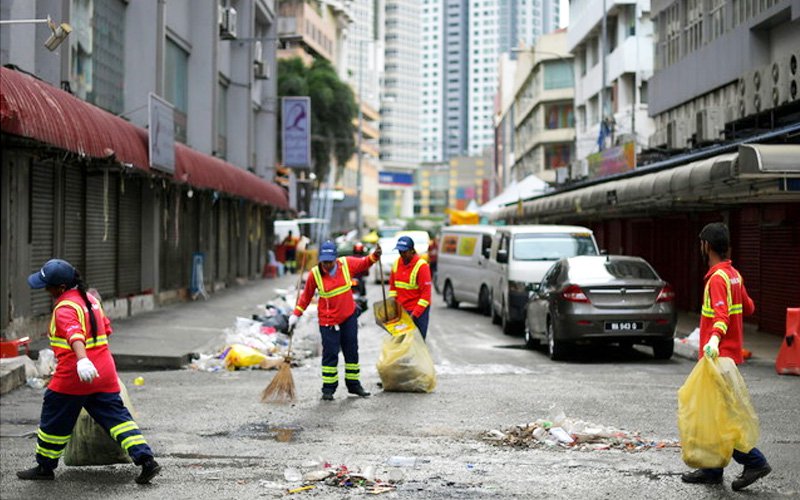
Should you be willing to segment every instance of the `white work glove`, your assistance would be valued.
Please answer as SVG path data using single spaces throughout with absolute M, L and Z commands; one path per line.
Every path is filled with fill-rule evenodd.
M 77 367 L 78 375 L 81 381 L 87 383 L 91 383 L 94 379 L 99 377 L 99 374 L 94 365 L 88 358 L 83 358 L 78 360 Z
M 299 316 L 292 314 L 289 316 L 288 325 L 288 330 L 290 334 L 293 332 L 294 328 L 298 322 L 299 320 Z
M 705 345 L 703 349 L 705 356 L 711 359 L 716 359 L 719 355 L 719 339 L 716 335 L 712 335 L 708 342 Z

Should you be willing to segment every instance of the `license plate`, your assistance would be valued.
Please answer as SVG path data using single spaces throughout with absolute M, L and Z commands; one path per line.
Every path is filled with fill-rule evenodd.
M 634 331 L 638 331 L 643 329 L 643 322 L 631 321 L 619 321 L 615 322 L 605 322 L 605 331 L 618 331 L 623 332 Z

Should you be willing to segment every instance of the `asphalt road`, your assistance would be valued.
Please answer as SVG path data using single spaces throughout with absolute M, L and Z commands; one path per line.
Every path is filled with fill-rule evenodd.
M 340 388 L 334 402 L 320 402 L 319 358 L 311 358 L 293 371 L 300 399 L 292 406 L 263 405 L 258 396 L 275 372 L 249 371 L 210 373 L 189 370 L 120 374 L 129 387 L 143 432 L 156 451 L 165 471 L 148 486 L 138 486 L 132 481 L 138 470 L 130 465 L 58 468 L 55 482 L 25 482 L 17 480 L 13 471 L 32 465 L 35 441 L 26 435 L 37 428 L 41 392 L 28 388 L 19 389 L 0 399 L 0 498 L 31 498 L 185 498 L 200 499 L 281 497 L 302 483 L 285 480 L 287 467 L 310 472 L 324 462 L 362 470 L 372 465 L 378 478 L 402 478 L 396 491 L 382 495 L 387 498 L 711 498 L 734 497 L 729 485 L 740 467 L 729 465 L 724 486 L 694 486 L 682 484 L 678 475 L 686 470 L 677 448 L 629 452 L 499 447 L 480 438 L 486 432 L 549 417 L 558 408 L 569 418 L 631 431 L 653 440 L 678 440 L 676 392 L 694 365 L 688 360 L 655 361 L 648 350 L 587 349 L 568 362 L 551 362 L 544 353 L 524 349 L 522 339 L 504 336 L 498 327 L 469 307 L 447 310 L 435 296 L 428 342 L 437 366 L 438 386 L 432 394 L 383 393 L 377 386 L 376 362 L 385 334 L 365 315 L 360 332 L 362 379 L 374 396 L 367 399 L 347 397 Z M 800 497 L 800 425 L 800 379 L 776 376 L 770 363 L 748 363 L 741 368 L 762 423 L 761 447 L 775 472 L 742 494 L 750 498 Z M 366 494 L 361 490 L 321 485 L 296 496 L 340 498 Z M 386 464 L 394 457 L 415 457 L 414 466 L 393 467 Z M 289 443 L 275 440 L 276 429 L 291 429 L 294 435 Z M 131 381 L 142 374 L 146 385 L 135 388 Z M 370 284 L 370 299 L 380 297 L 379 287 Z

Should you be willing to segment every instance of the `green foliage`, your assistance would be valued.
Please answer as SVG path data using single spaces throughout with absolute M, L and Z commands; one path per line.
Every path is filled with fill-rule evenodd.
M 310 68 L 305 66 L 299 58 L 278 61 L 278 96 L 309 96 L 311 100 L 311 125 L 312 137 L 311 152 L 314 172 L 319 180 L 327 179 L 331 159 L 335 160 L 338 167 L 337 174 L 356 151 L 354 135 L 356 131 L 353 122 L 358 110 L 352 90 L 347 84 L 340 80 L 334 68 L 326 59 L 316 59 Z

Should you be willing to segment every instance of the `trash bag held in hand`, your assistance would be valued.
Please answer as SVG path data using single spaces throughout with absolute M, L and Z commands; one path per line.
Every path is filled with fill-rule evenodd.
M 65 449 L 63 459 L 65 465 L 74 466 L 106 465 L 120 463 L 130 463 L 131 459 L 128 455 L 101 425 L 96 422 L 86 411 L 82 409 L 72 433 L 72 437 Z M 120 395 L 125 406 L 134 417 L 135 413 L 124 383 L 119 379 Z
M 731 459 L 734 448 L 743 452 L 748 452 L 754 447 L 758 438 L 758 420 L 753 409 L 746 387 L 733 361 L 729 358 L 720 358 L 714 361 L 704 356 L 698 362 L 683 385 L 678 392 L 678 424 L 682 448 L 682 458 L 687 465 L 694 468 L 718 468 L 725 467 Z
M 436 385 L 436 376 L 433 362 L 424 340 L 418 330 L 415 327 L 413 331 L 405 334 L 387 337 L 384 340 L 382 350 L 377 363 L 377 369 L 383 385 L 384 390 L 396 392 L 432 392 Z

